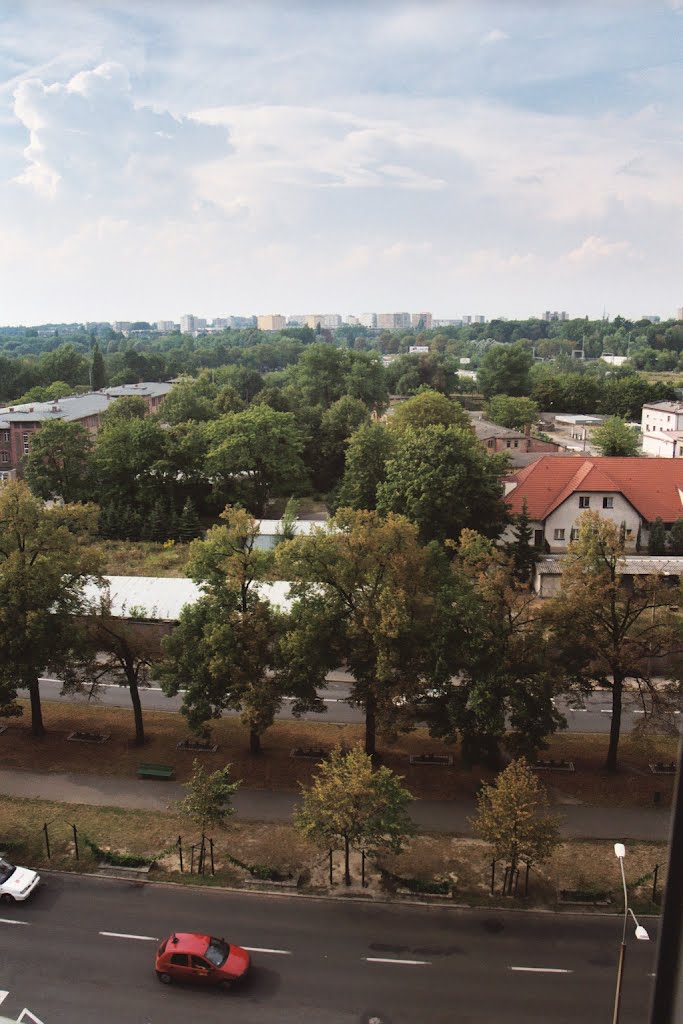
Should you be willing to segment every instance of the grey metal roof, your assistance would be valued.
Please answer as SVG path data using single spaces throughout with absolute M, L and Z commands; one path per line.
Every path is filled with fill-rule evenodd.
M 487 439 L 493 437 L 523 439 L 526 435 L 521 431 L 501 426 L 486 420 L 473 420 L 472 425 L 478 439 Z
M 683 412 L 683 402 L 665 401 L 659 402 L 645 403 L 643 408 L 654 409 L 659 411 L 677 413 Z
M 683 575 L 683 556 L 633 556 L 627 555 L 619 562 L 620 573 L 627 575 L 649 575 L 659 573 L 663 575 Z M 536 572 L 545 575 L 561 575 L 563 570 L 562 562 L 565 556 L 556 556 L 539 559 L 536 565 Z
M 172 622 L 178 619 L 183 608 L 196 602 L 202 594 L 202 588 L 187 577 L 178 577 L 104 576 L 104 587 L 92 581 L 83 588 L 87 604 L 97 604 L 107 593 L 111 601 L 111 612 L 114 617 L 121 618 L 138 617 L 151 620 Z M 287 610 L 291 603 L 288 596 L 290 584 L 284 580 L 258 586 L 260 594 L 278 609 Z M 129 614 L 134 610 L 134 615 Z
M 77 421 L 103 412 L 114 398 L 128 396 L 155 397 L 168 394 L 173 384 L 158 382 L 149 382 L 137 384 L 129 384 L 79 395 L 71 395 L 55 401 L 25 403 L 8 406 L 0 409 L 0 415 L 7 425 L 19 422 L 40 422 L 54 420 Z

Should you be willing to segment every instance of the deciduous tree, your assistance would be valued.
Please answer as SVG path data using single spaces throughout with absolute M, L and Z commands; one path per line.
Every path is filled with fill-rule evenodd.
M 594 430 L 591 435 L 591 443 L 598 451 L 601 456 L 608 457 L 632 457 L 640 454 L 640 437 L 637 429 L 628 426 L 624 420 L 615 416 L 609 418 L 599 427 Z
M 40 430 L 33 435 L 29 452 L 25 461 L 26 478 L 34 494 L 44 499 L 60 497 L 67 503 L 81 501 L 89 496 L 91 473 L 90 459 L 92 452 L 91 436 L 80 423 L 60 420 L 46 421 Z
M 374 853 L 381 850 L 400 851 L 406 838 L 415 832 L 407 809 L 413 797 L 401 784 L 401 779 L 385 767 L 373 771 L 372 759 L 358 747 L 346 752 L 338 748 L 331 753 L 330 758 L 320 764 L 317 776 L 310 787 L 302 787 L 302 802 L 293 815 L 295 827 L 306 837 L 324 848 L 344 849 L 345 867 L 345 885 L 351 885 L 349 857 L 352 848 L 361 848 Z

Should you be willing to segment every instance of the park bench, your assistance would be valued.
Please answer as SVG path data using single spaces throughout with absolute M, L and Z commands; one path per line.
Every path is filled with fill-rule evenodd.
M 143 763 L 138 765 L 137 774 L 139 778 L 147 778 L 170 779 L 173 777 L 175 769 L 171 766 L 167 765 L 151 763 Z

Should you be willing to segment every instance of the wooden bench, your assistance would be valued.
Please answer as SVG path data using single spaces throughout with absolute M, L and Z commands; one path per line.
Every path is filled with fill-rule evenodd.
M 151 763 L 143 763 L 138 765 L 137 774 L 139 778 L 147 778 L 170 779 L 173 777 L 175 769 L 171 766 L 167 765 Z

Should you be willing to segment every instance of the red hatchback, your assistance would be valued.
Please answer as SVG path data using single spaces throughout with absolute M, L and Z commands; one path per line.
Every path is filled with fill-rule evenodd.
M 155 966 L 157 976 L 160 982 L 168 985 L 175 981 L 197 982 L 228 987 L 236 980 L 243 977 L 250 968 L 251 960 L 249 953 L 241 947 L 229 944 L 223 939 L 215 938 L 205 934 L 180 932 L 173 934 L 158 947 Z

